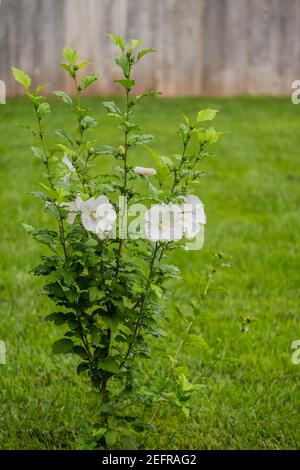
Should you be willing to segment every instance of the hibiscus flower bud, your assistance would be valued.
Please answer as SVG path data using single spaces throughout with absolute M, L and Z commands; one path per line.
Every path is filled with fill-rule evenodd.
M 133 170 L 135 173 L 140 175 L 147 176 L 153 176 L 157 174 L 157 172 L 154 168 L 136 167 Z
M 121 144 L 118 149 L 119 156 L 120 155 L 124 155 L 125 153 L 125 149 Z

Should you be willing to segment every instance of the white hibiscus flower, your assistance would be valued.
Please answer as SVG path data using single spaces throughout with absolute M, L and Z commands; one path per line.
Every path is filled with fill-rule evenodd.
M 184 203 L 181 207 L 180 219 L 181 219 L 183 234 L 189 238 L 194 238 L 200 230 L 202 226 L 206 224 L 206 217 L 204 209 L 204 205 L 198 197 L 191 195 L 184 198 Z
M 83 225 L 86 230 L 91 232 L 99 236 L 99 238 L 104 238 L 106 234 L 112 231 L 114 223 L 116 219 L 116 213 L 113 207 L 106 196 L 100 196 L 96 199 L 92 198 L 86 201 L 83 201 L 80 206 L 81 216 L 81 220 Z
M 183 235 L 182 228 L 181 217 L 180 219 L 181 210 L 179 207 L 171 203 L 169 204 L 161 204 L 152 206 L 145 214 L 146 224 L 145 228 L 146 232 L 147 238 L 152 241 L 177 241 L 181 239 Z

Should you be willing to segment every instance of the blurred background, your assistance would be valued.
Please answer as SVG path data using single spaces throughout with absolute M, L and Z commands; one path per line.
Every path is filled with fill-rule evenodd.
M 154 47 L 159 53 L 143 62 L 136 72 L 141 88 L 156 88 L 168 96 L 183 95 L 211 95 L 222 96 L 240 94 L 290 95 L 292 81 L 300 77 L 300 0 L 80 0 L 3 0 L 0 10 L 0 79 L 6 81 L 8 97 L 17 95 L 21 90 L 10 77 L 10 66 L 14 65 L 30 72 L 36 82 L 49 81 L 55 88 L 72 86 L 58 66 L 59 54 L 62 47 L 67 44 L 78 50 L 84 58 L 94 61 L 94 70 L 102 73 L 102 78 L 97 87 L 93 87 L 93 93 L 104 94 L 116 94 L 119 90 L 112 82 L 117 73 L 112 60 L 115 48 L 106 37 L 106 32 L 113 32 L 127 38 L 144 38 L 146 47 Z

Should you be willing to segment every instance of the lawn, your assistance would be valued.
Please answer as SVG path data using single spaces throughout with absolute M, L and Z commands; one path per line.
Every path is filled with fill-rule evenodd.
M 299 160 L 300 138 L 300 108 L 292 105 L 289 99 L 257 98 L 211 99 L 179 98 L 175 99 L 149 99 L 139 111 L 144 130 L 156 136 L 154 147 L 164 155 L 180 152 L 176 128 L 183 112 L 190 115 L 202 107 L 216 107 L 220 112 L 215 124 L 217 129 L 229 131 L 215 147 L 216 159 L 207 160 L 202 167 L 209 173 L 195 190 L 205 204 L 208 222 L 206 229 L 204 250 L 197 252 L 178 252 L 174 254 L 186 281 L 172 286 L 168 328 L 169 336 L 154 344 L 154 350 L 174 354 L 189 320 L 184 316 L 175 316 L 171 305 L 181 304 L 183 312 L 189 312 L 189 301 L 193 297 L 198 277 L 204 278 L 214 253 L 222 253 L 230 266 L 217 270 L 210 292 L 191 331 L 201 339 L 197 348 L 188 343 L 184 345 L 179 358 L 190 370 L 195 381 L 201 385 L 194 400 L 191 417 L 187 419 L 174 415 L 157 422 L 159 433 L 146 435 L 145 447 L 157 449 L 300 449 L 300 366 L 291 362 L 291 343 L 300 338 L 299 310 L 300 306 L 300 167 Z M 37 262 L 41 248 L 30 239 L 21 226 L 22 221 L 37 226 L 46 224 L 47 219 L 41 210 L 39 201 L 32 199 L 28 192 L 35 190 L 42 173 L 39 163 L 31 154 L 28 146 L 33 144 L 32 137 L 16 124 L 32 122 L 32 108 L 27 102 L 18 98 L 0 107 L 1 236 L 0 339 L 6 342 L 8 364 L 0 366 L 0 449 L 63 449 L 74 448 L 80 420 L 88 411 L 88 387 L 83 377 L 77 377 L 75 371 L 76 359 L 51 355 L 51 344 L 60 337 L 59 330 L 43 320 L 53 307 L 40 293 L 42 284 L 28 272 Z M 104 144 L 118 143 L 118 132 L 105 117 L 100 98 L 92 98 L 87 100 L 99 117 L 99 138 Z M 53 102 L 54 115 L 51 128 L 72 128 L 74 122 L 62 105 Z M 137 163 L 146 163 L 148 156 L 142 151 L 133 157 Z

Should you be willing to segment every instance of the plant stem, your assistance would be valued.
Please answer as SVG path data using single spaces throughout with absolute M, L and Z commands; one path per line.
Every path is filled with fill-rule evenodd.
M 183 146 L 183 150 L 178 168 L 175 170 L 174 174 L 174 178 L 172 187 L 170 193 L 168 201 L 170 201 L 170 200 L 173 195 L 175 189 L 178 183 L 177 180 L 177 175 L 179 171 L 180 171 L 185 160 L 185 156 L 189 141 L 190 141 L 190 137 L 189 137 L 184 141 Z
M 34 106 L 35 112 L 37 118 L 39 131 L 39 135 L 43 150 L 44 156 L 44 163 L 46 167 L 48 179 L 51 189 L 55 192 L 55 188 L 50 171 L 49 158 L 44 138 L 44 134 L 42 126 L 41 119 L 38 114 L 37 107 L 38 106 Z M 58 220 L 60 241 L 63 249 L 65 260 L 67 257 L 67 253 L 66 249 L 65 236 L 63 221 L 63 217 L 62 216 L 60 207 L 54 202 L 59 214 L 59 222 Z
M 185 160 L 186 151 L 188 146 L 189 140 L 190 142 L 191 137 L 188 137 L 183 143 L 183 149 L 181 159 L 178 168 L 175 170 L 174 175 L 174 179 L 173 183 L 168 200 L 168 202 L 170 202 L 175 190 L 178 183 L 177 180 L 177 175 L 179 171 L 180 171 Z M 161 251 L 159 258 L 159 262 L 161 260 L 168 245 L 168 243 L 166 243 Z
M 91 367 L 94 359 L 90 349 L 89 344 L 87 337 L 84 333 L 83 325 L 82 322 L 80 314 L 77 310 L 76 312 L 76 316 L 80 326 L 82 343 L 83 343 L 84 347 L 89 359 L 90 365 Z
M 84 132 L 81 126 L 80 110 L 81 104 L 81 95 L 79 86 L 77 80 L 76 75 L 75 75 L 74 79 L 75 89 L 76 87 L 77 107 L 78 126 L 80 138 L 79 141 L 79 147 L 82 145 L 83 141 L 83 136 Z M 75 162 L 74 163 L 73 161 L 76 172 L 77 175 L 83 188 L 84 192 L 86 192 L 86 188 L 84 178 L 85 180 L 85 175 L 82 179 L 82 177 L 78 168 Z M 85 167 L 87 167 L 87 160 L 86 163 Z M 79 155 L 80 157 L 80 153 L 79 151 Z
M 152 257 L 150 263 L 150 269 L 148 278 L 145 290 L 141 298 L 139 312 L 133 335 L 133 340 L 129 345 L 126 353 L 119 367 L 121 369 L 126 362 L 133 348 L 135 342 L 139 334 L 143 317 L 143 312 L 148 292 L 153 275 L 154 271 L 154 267 L 156 259 L 157 254 L 160 246 L 158 242 L 156 242 Z
M 124 177 L 122 193 L 125 197 L 127 193 L 128 167 L 127 161 L 128 157 L 128 138 L 129 130 L 125 124 L 124 139 L 124 154 L 123 158 L 124 168 Z M 119 240 L 119 244 L 116 259 L 116 271 L 115 275 L 118 276 L 120 268 L 120 264 L 124 240 L 122 238 Z M 126 112 L 125 110 L 126 121 L 128 121 L 130 108 L 130 93 L 128 89 L 126 92 Z M 123 229 L 123 220 L 124 214 L 122 214 L 121 226 Z M 130 79 L 130 73 L 129 76 Z
M 107 384 L 109 379 L 109 377 L 104 377 L 102 380 L 100 388 L 100 393 L 103 401 L 105 398 L 107 388 Z M 107 347 L 106 356 L 105 357 L 109 356 L 110 349 L 111 335 L 112 333 L 110 328 L 108 328 L 107 333 L 107 337 L 108 343 Z

